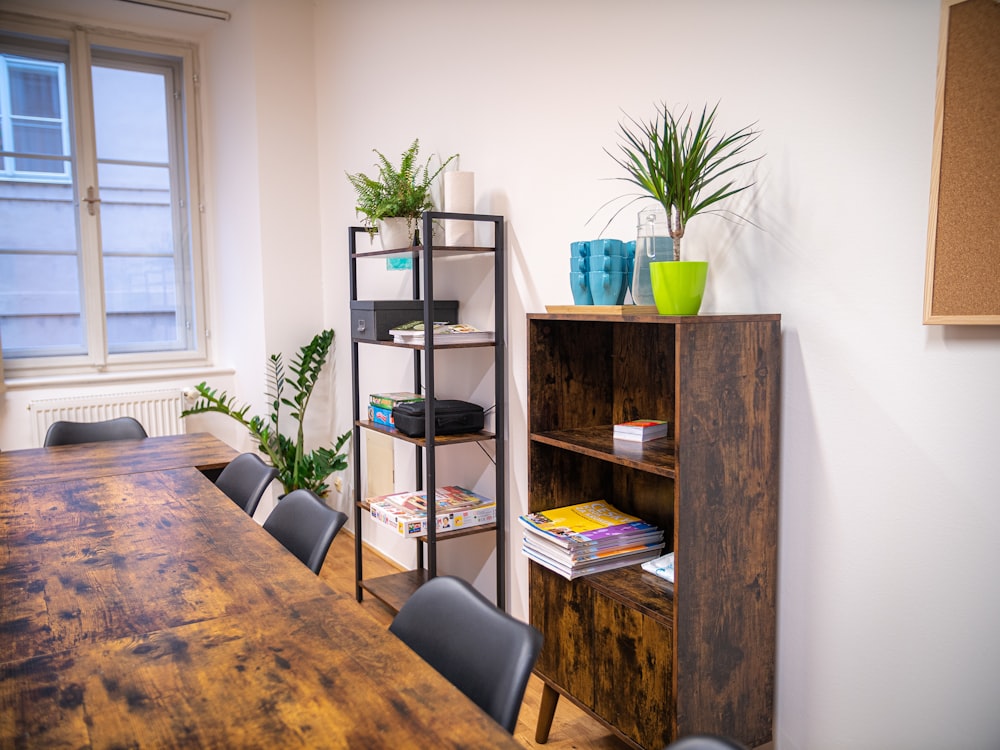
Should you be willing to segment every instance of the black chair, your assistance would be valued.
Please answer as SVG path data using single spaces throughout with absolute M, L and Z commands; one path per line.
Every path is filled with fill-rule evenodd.
M 423 584 L 404 604 L 389 627 L 391 631 L 508 731 L 513 733 L 529 676 L 541 649 L 542 637 L 538 630 L 500 610 L 463 579 L 440 575 Z
M 147 437 L 147 433 L 141 424 L 135 419 L 131 417 L 120 417 L 109 420 L 89 423 L 66 421 L 57 421 L 51 424 L 47 430 L 43 445 L 45 447 L 93 442 L 110 441 L 132 439 L 143 439 Z
M 238 456 L 225 467 L 215 481 L 216 487 L 222 491 L 248 514 L 252 517 L 267 487 L 278 476 L 278 469 L 267 464 L 257 455 L 250 453 L 245 453 Z
M 664 750 L 748 750 L 744 745 L 733 740 L 719 736 L 711 735 L 700 734 L 696 735 L 690 735 L 679 739 L 668 745 Z
M 263 527 L 315 573 L 319 573 L 334 537 L 347 521 L 346 514 L 328 507 L 309 489 L 299 489 L 291 492 L 281 499 L 265 521 Z

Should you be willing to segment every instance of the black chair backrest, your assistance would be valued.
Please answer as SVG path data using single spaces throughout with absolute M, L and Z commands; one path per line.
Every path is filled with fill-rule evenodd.
M 277 468 L 267 465 L 257 454 L 245 453 L 238 456 L 225 467 L 216 479 L 216 486 L 252 517 L 266 489 L 278 474 Z
M 315 573 L 319 573 L 334 537 L 347 520 L 347 515 L 327 506 L 309 489 L 299 489 L 291 492 L 281 499 L 265 521 L 263 527 Z
M 713 735 L 700 734 L 696 735 L 689 735 L 679 739 L 668 745 L 664 750 L 748 750 L 744 745 L 733 740 L 724 737 Z
M 121 417 L 109 420 L 89 423 L 66 421 L 56 421 L 49 426 L 43 443 L 44 447 L 75 444 L 82 443 L 146 438 L 147 434 L 142 425 L 135 419 L 131 417 Z
M 541 649 L 542 636 L 536 629 L 500 610 L 467 582 L 452 576 L 438 576 L 423 584 L 404 604 L 392 622 L 389 629 L 507 730 L 513 733 L 529 676 Z

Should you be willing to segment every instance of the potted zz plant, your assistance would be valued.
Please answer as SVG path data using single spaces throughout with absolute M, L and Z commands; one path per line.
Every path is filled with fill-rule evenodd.
M 415 139 L 402 155 L 398 168 L 380 151 L 373 149 L 377 156 L 378 175 L 375 179 L 363 173 L 347 174 L 347 178 L 357 193 L 356 210 L 371 234 L 378 232 L 384 249 L 396 249 L 420 244 L 419 231 L 419 220 L 423 211 L 432 210 L 434 205 L 430 187 L 433 181 L 458 154 L 448 157 L 432 172 L 430 168 L 430 158 L 421 166 L 418 162 L 419 140 Z
M 247 417 L 248 405 L 239 406 L 225 392 L 219 393 L 203 382 L 195 386 L 199 396 L 193 406 L 181 412 L 182 417 L 209 412 L 217 412 L 232 418 L 245 427 L 278 472 L 278 478 L 285 494 L 300 488 L 307 488 L 323 498 L 330 490 L 326 480 L 333 473 L 347 468 L 347 453 L 342 450 L 352 433 L 348 431 L 336 438 L 332 447 L 323 446 L 307 451 L 304 447 L 304 419 L 314 388 L 334 342 L 334 331 L 329 329 L 319 333 L 307 344 L 300 348 L 298 356 L 289 367 L 293 378 L 286 378 L 281 354 L 272 354 L 269 359 L 267 396 L 271 410 L 266 418 L 258 416 Z M 297 424 L 296 433 L 290 437 L 279 432 L 279 413 L 283 405 L 289 408 L 291 417 Z M 284 396 L 286 387 L 292 392 L 291 398 Z
M 646 123 L 629 117 L 629 122 L 620 124 L 622 141 L 619 145 L 620 154 L 607 153 L 628 173 L 626 177 L 617 178 L 636 185 L 643 191 L 616 212 L 615 216 L 635 201 L 652 197 L 665 209 L 674 253 L 674 261 L 650 263 L 650 272 L 654 298 L 660 314 L 698 314 L 707 275 L 707 261 L 682 261 L 681 247 L 688 221 L 725 199 L 750 188 L 754 183 L 738 185 L 730 174 L 762 157 L 745 158 L 745 151 L 760 135 L 751 124 L 730 134 L 716 135 L 713 131 L 718 104 L 710 112 L 706 105 L 695 123 L 693 114 L 685 111 L 675 118 L 665 104 L 661 104 L 656 116 Z

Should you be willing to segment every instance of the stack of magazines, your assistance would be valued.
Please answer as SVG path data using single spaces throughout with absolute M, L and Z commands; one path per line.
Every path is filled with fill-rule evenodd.
M 602 499 L 520 516 L 518 520 L 523 528 L 522 552 L 529 558 L 570 580 L 593 573 L 641 563 L 659 557 L 664 546 L 664 531 L 636 517 L 622 512 Z
M 494 331 L 483 331 L 471 325 L 463 323 L 454 324 L 435 322 L 432 333 L 435 345 L 448 344 L 493 342 L 494 338 Z M 425 340 L 424 324 L 422 320 L 414 320 L 390 329 L 389 333 L 393 335 L 393 343 L 424 345 Z
M 458 486 L 447 486 L 436 489 L 436 506 L 435 523 L 438 533 L 494 523 L 496 519 L 496 504 L 494 500 Z M 424 536 L 427 532 L 427 509 L 426 492 L 403 492 L 369 498 L 370 516 L 376 523 L 391 528 L 404 537 Z

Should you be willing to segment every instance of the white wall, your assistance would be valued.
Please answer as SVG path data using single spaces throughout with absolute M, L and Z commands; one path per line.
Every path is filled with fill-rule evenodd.
M 614 148 L 621 111 L 647 117 L 657 101 L 695 107 L 721 100 L 720 121 L 729 130 L 756 120 L 763 133 L 754 205 L 738 204 L 763 230 L 700 217 L 691 224 L 689 249 L 712 262 L 706 311 L 777 311 L 783 314 L 784 344 L 777 747 L 782 748 L 979 748 L 1000 746 L 998 687 L 1000 607 L 987 581 L 1000 559 L 995 537 L 1000 521 L 995 425 L 999 421 L 1000 330 L 924 327 L 921 322 L 939 12 L 936 0 L 825 3 L 772 0 L 753 3 L 632 1 L 567 3 L 346 1 L 319 3 L 316 29 L 321 131 L 332 135 L 321 154 L 327 299 L 346 298 L 343 227 L 354 221 L 352 192 L 342 174 L 371 166 L 371 147 L 396 155 L 417 135 L 428 153 L 462 153 L 462 168 L 475 171 L 479 210 L 506 214 L 509 228 L 509 294 L 511 518 L 526 506 L 526 375 L 524 314 L 571 301 L 566 264 L 569 241 L 596 236 L 604 222 L 587 220 L 622 185 L 602 180 L 619 174 L 603 148 Z M 525 567 L 512 539 L 511 609 L 526 612 Z M 630 210 L 609 228 L 610 236 L 633 236 L 634 212 Z M 347 304 L 328 310 L 337 330 L 347 330 Z

